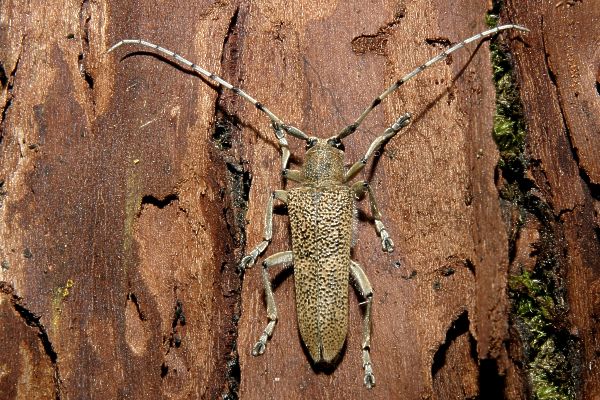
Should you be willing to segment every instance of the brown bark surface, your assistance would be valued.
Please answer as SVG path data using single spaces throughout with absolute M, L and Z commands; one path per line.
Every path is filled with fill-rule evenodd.
M 347 164 L 361 158 L 371 141 L 404 112 L 412 112 L 413 121 L 358 178 L 370 180 L 396 250 L 390 255 L 383 253 L 366 202 L 361 203 L 353 258 L 362 265 L 374 288 L 372 356 L 377 385 L 370 393 L 362 384 L 360 299 L 351 291 L 349 336 L 339 363 L 330 372 L 312 368 L 298 335 L 292 275 L 273 270 L 280 321 L 263 357 L 251 357 L 250 350 L 267 323 L 259 266 L 240 275 L 236 267 L 243 254 L 261 240 L 266 200 L 272 190 L 282 188 L 277 144 L 267 118 L 246 101 L 140 47 L 126 47 L 108 55 L 103 52 L 121 38 L 143 38 L 175 51 L 247 91 L 285 121 L 317 137 L 329 137 L 351 121 L 389 84 L 453 43 L 485 29 L 486 4 L 477 1 L 347 2 L 170 2 L 134 1 L 33 2 L 6 0 L 0 4 L 0 157 L 0 398 L 118 399 L 189 398 L 295 399 L 306 398 L 524 398 L 532 395 L 524 365 L 528 347 L 510 315 L 508 276 L 519 266 L 537 263 L 541 225 L 551 230 L 559 257 L 556 263 L 566 306 L 561 331 L 568 331 L 576 392 L 581 399 L 600 396 L 598 321 L 600 313 L 598 228 L 600 165 L 598 158 L 599 100 L 598 6 L 588 2 L 507 1 L 502 22 L 520 23 L 533 31 L 525 36 L 510 31 L 502 35 L 514 56 L 528 128 L 526 155 L 532 159 L 524 178 L 547 207 L 551 223 L 533 218 L 516 235 L 511 214 L 516 207 L 499 198 L 506 179 L 497 168 L 499 153 L 492 137 L 495 92 L 488 44 L 473 45 L 417 77 L 383 103 L 345 143 Z M 273 240 L 266 254 L 290 249 L 287 216 L 276 213 Z M 293 168 L 301 166 L 304 143 L 289 137 Z
M 526 144 L 531 163 L 529 173 L 541 200 L 549 206 L 553 220 L 551 224 L 559 255 L 560 275 L 568 308 L 568 326 L 580 352 L 572 362 L 580 371 L 579 397 L 586 399 L 600 398 L 600 236 L 600 190 L 600 54 L 598 50 L 600 35 L 597 25 L 600 15 L 600 5 L 596 2 L 568 1 L 522 2 L 510 1 L 506 9 L 508 18 L 515 19 L 532 29 L 532 34 L 527 37 L 527 48 L 514 48 L 514 55 L 520 78 L 522 98 L 529 128 Z

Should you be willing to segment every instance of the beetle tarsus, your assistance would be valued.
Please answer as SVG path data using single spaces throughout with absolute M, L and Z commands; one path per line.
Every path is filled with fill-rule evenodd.
M 363 352 L 363 366 L 365 373 L 364 378 L 364 382 L 365 386 L 369 389 L 373 388 L 375 385 L 375 379 L 372 368 L 370 360 L 370 356 L 369 351 L 368 349 L 364 349 Z
M 257 356 L 261 355 L 265 352 L 266 348 L 266 344 L 268 339 L 268 335 L 265 333 L 263 333 L 257 342 L 254 346 L 252 350 L 252 354 L 253 356 Z
M 255 264 L 256 260 L 257 257 L 250 254 L 251 255 L 244 256 L 241 261 L 239 265 L 239 268 L 242 272 L 246 269 L 250 268 Z
M 385 229 L 384 229 L 380 232 L 382 244 L 382 248 L 384 252 L 390 253 L 392 252 L 394 248 L 394 244 L 392 240 L 389 236 L 389 235 Z

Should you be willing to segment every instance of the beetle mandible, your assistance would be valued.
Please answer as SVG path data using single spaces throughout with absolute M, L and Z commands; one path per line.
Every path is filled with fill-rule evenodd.
M 310 136 L 294 126 L 286 124 L 266 107 L 242 90 L 170 50 L 140 39 L 121 40 L 110 48 L 107 53 L 125 44 L 136 44 L 151 48 L 185 65 L 201 75 L 227 88 L 251 103 L 269 118 L 281 150 L 281 169 L 284 178 L 300 185 L 291 189 L 273 191 L 266 206 L 263 240 L 240 262 L 240 269 L 250 268 L 271 243 L 274 200 L 287 204 L 291 228 L 292 250 L 280 252 L 267 257 L 262 264 L 262 279 L 265 292 L 268 323 L 251 352 L 255 356 L 263 354 L 268 340 L 272 337 L 278 317 L 276 305 L 268 269 L 278 264 L 292 264 L 294 272 L 297 315 L 300 334 L 314 364 L 333 364 L 346 341 L 348 320 L 348 283 L 351 278 L 365 301 L 363 321 L 362 358 L 365 385 L 370 388 L 375 385 L 370 356 L 371 314 L 373 291 L 369 281 L 361 266 L 350 258 L 352 243 L 352 228 L 356 201 L 368 196 L 376 231 L 380 237 L 383 251 L 393 251 L 393 243 L 386 230 L 372 190 L 367 181 L 350 182 L 364 167 L 373 154 L 410 122 L 410 113 L 404 114 L 372 142 L 365 154 L 347 170 L 344 169 L 344 148 L 342 140 L 356 131 L 367 115 L 389 95 L 410 79 L 467 44 L 508 29 L 529 30 L 519 25 L 509 24 L 489 29 L 459 42 L 415 69 L 391 85 L 368 106 L 355 121 L 327 140 Z M 286 133 L 306 142 L 305 160 L 301 170 L 287 169 L 290 154 Z

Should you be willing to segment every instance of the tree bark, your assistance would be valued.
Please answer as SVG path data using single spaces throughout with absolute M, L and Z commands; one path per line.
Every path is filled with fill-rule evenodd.
M 1 159 L 0 172 L 0 393 L 2 398 L 229 398 L 255 399 L 336 398 L 537 398 L 543 390 L 580 399 L 600 396 L 598 321 L 600 313 L 599 252 L 599 79 L 597 50 L 599 6 L 578 1 L 507 1 L 500 22 L 527 25 L 531 33 L 505 32 L 495 42 L 512 64 L 527 135 L 517 153 L 498 148 L 493 139 L 497 69 L 492 67 L 488 42 L 470 46 L 417 76 L 386 100 L 345 143 L 347 165 L 361 158 L 372 140 L 407 110 L 414 119 L 357 178 L 370 181 L 388 230 L 396 245 L 394 254 L 383 253 L 366 202 L 360 203 L 353 258 L 362 265 L 374 289 L 372 356 L 377 386 L 369 391 L 362 385 L 360 299 L 351 289 L 347 344 L 337 365 L 325 371 L 311 365 L 298 334 L 291 272 L 272 271 L 280 320 L 263 356 L 249 354 L 267 322 L 259 267 L 238 273 L 239 259 L 261 240 L 266 201 L 272 190 L 295 185 L 282 182 L 278 146 L 267 117 L 245 100 L 144 47 L 123 47 L 108 55 L 104 52 L 119 39 L 141 38 L 171 49 L 246 91 L 285 121 L 316 137 L 329 137 L 348 124 L 391 83 L 452 44 L 486 29 L 486 4 L 471 1 L 355 2 L 138 2 L 96 1 L 46 3 L 6 0 L 0 4 Z M 274 223 L 274 238 L 265 255 L 290 249 L 287 215 L 278 208 Z M 289 136 L 293 169 L 302 165 L 304 143 Z

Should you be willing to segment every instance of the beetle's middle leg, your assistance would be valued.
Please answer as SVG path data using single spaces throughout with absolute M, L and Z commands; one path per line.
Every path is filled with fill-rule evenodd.
M 377 205 L 372 188 L 366 181 L 359 181 L 352 185 L 352 189 L 355 195 L 358 199 L 362 199 L 366 191 L 368 193 L 369 201 L 371 208 L 371 212 L 374 219 L 377 232 L 381 238 L 382 248 L 385 252 L 392 252 L 394 247 L 393 242 L 388 233 L 382 221 L 382 216 Z
M 284 190 L 274 190 L 270 196 L 266 206 L 265 217 L 265 223 L 263 239 L 249 254 L 242 258 L 240 265 L 240 269 L 243 270 L 254 265 L 258 256 L 265 251 L 272 239 L 272 224 L 273 216 L 274 200 L 277 199 L 287 204 L 287 192 Z
M 364 379 L 364 384 L 369 388 L 375 387 L 375 380 L 372 368 L 370 354 L 371 320 L 371 312 L 373 296 L 373 291 L 370 283 L 366 275 L 358 263 L 351 260 L 350 263 L 350 274 L 360 294 L 365 300 L 365 307 L 363 323 L 363 330 L 362 353 L 363 366 L 365 374 Z
M 268 257 L 263 261 L 262 278 L 267 306 L 267 316 L 269 322 L 252 350 L 252 355 L 257 356 L 264 353 L 268 339 L 272 336 L 278 318 L 277 309 L 274 297 L 271 281 L 268 272 L 268 268 L 278 264 L 289 264 L 293 262 L 293 255 L 292 251 L 284 251 L 272 255 Z

